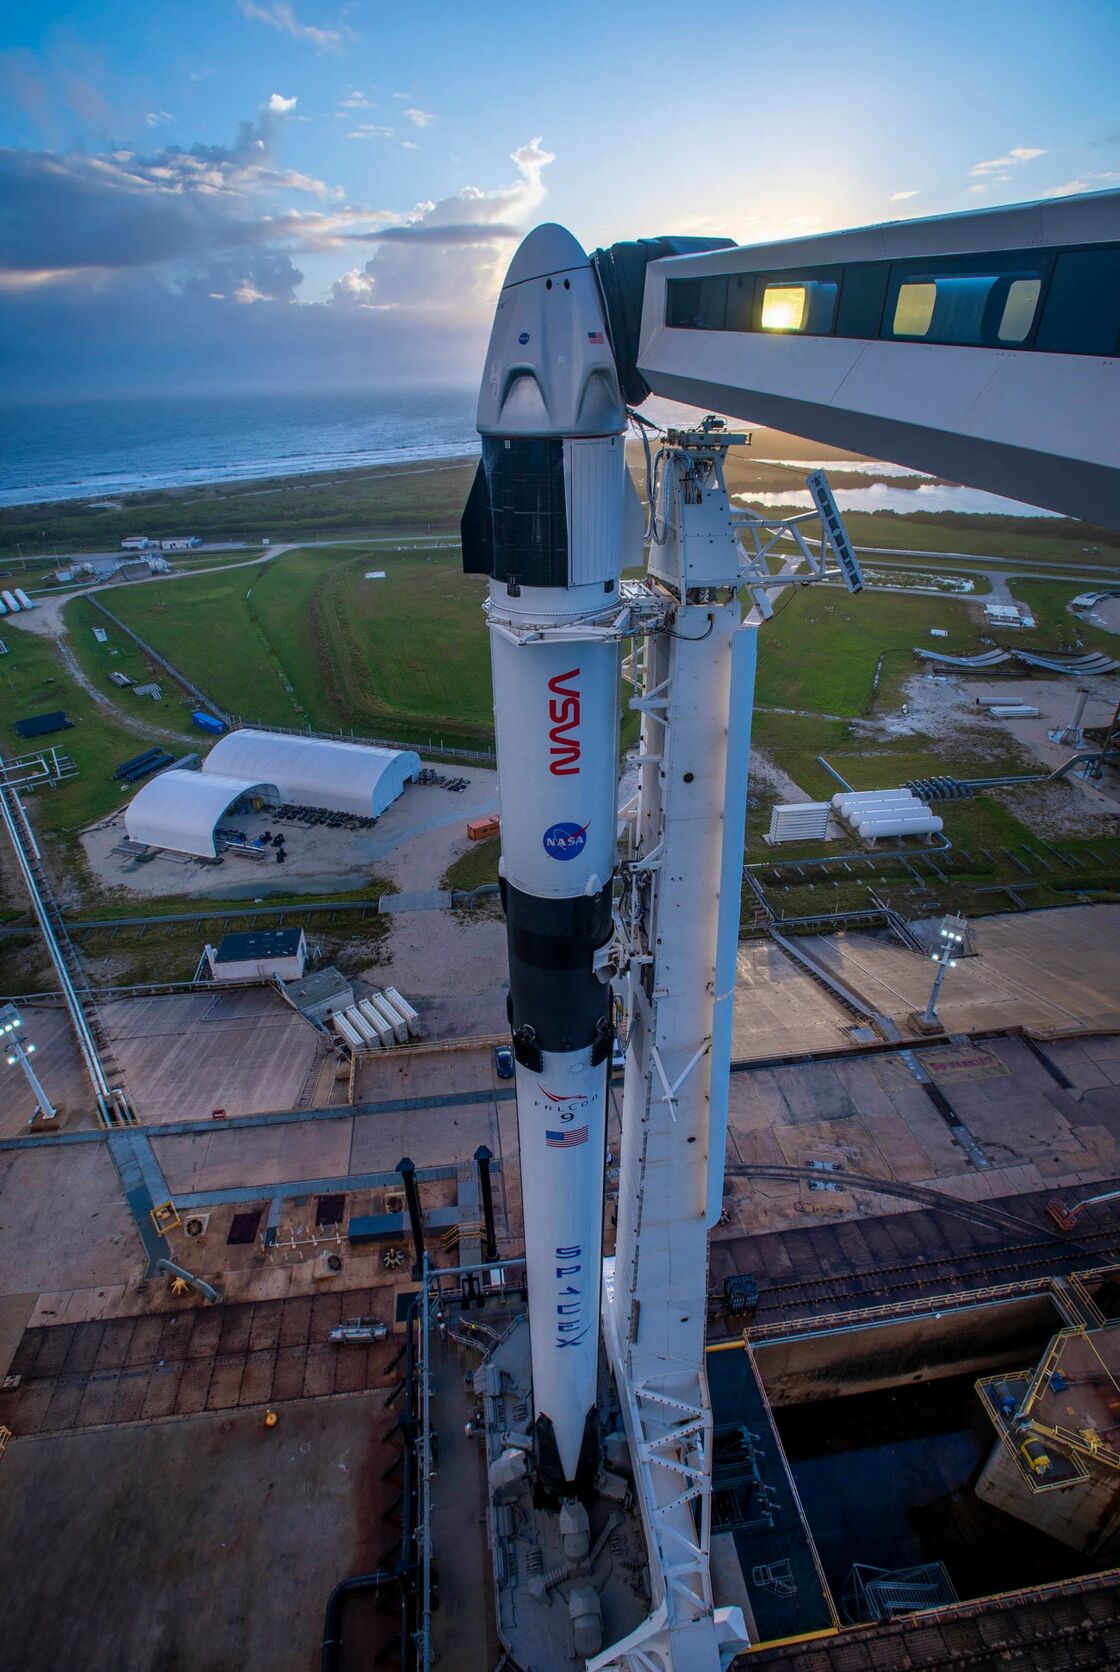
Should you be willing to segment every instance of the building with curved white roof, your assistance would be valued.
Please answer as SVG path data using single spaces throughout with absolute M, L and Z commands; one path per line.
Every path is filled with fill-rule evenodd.
M 420 757 L 413 751 L 400 751 L 340 740 L 240 729 L 221 738 L 203 762 L 202 778 L 216 775 L 277 785 L 282 801 L 368 817 L 381 815 L 401 794 L 407 782 L 419 777 Z
M 241 778 L 215 772 L 208 773 L 172 768 L 143 784 L 125 810 L 125 823 L 128 839 L 151 846 L 207 857 L 216 857 L 215 829 L 231 807 L 244 796 L 254 796 L 275 803 L 281 799 L 276 784 L 261 778 Z

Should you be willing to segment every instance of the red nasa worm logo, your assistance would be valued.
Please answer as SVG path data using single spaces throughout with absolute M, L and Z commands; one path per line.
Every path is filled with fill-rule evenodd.
M 549 679 L 548 689 L 553 694 L 549 701 L 548 709 L 551 726 L 549 733 L 551 758 L 549 764 L 550 773 L 557 776 L 578 774 L 581 751 L 580 742 L 576 733 L 581 718 L 581 699 L 578 687 L 570 683 L 579 677 L 580 671 L 578 667 Z

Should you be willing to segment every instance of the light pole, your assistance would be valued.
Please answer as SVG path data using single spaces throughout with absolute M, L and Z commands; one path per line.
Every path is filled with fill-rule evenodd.
M 920 1019 L 925 1026 L 937 1023 L 937 1000 L 943 980 L 948 969 L 956 966 L 956 955 L 963 945 L 966 922 L 962 916 L 945 915 L 940 930 L 940 943 L 931 956 L 932 961 L 938 965 L 929 999 Z
M 15 1005 L 7 1004 L 0 1008 L 0 1041 L 6 1046 L 8 1065 L 21 1067 L 38 1105 L 32 1120 L 38 1117 L 46 1121 L 53 1121 L 57 1115 L 57 1111 L 48 1098 L 30 1062 L 30 1057 L 36 1052 L 36 1046 L 22 1038 L 22 1019 Z

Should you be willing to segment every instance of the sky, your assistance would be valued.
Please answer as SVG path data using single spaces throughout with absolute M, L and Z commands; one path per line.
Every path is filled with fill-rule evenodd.
M 0 386 L 10 397 L 459 385 L 477 381 L 497 288 L 520 235 L 543 219 L 564 222 L 587 247 L 661 233 L 714 233 L 745 242 L 1120 186 L 1120 0 L 865 0 L 681 4 L 679 0 L 455 0 L 113 0 L 112 5 L 35 0 L 0 19 Z

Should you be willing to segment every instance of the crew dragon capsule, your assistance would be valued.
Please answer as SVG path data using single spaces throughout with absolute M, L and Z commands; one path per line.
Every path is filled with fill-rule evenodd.
M 464 569 L 490 576 L 488 605 L 502 826 L 501 893 L 506 918 L 531 1337 L 536 1463 L 541 1485 L 562 1497 L 587 1490 L 599 1456 L 596 1407 L 607 1084 L 612 1047 L 611 988 L 595 971 L 595 952 L 610 939 L 616 846 L 620 647 L 601 631 L 617 611 L 630 488 L 624 453 L 625 410 L 598 285 L 588 258 L 569 232 L 545 224 L 528 235 L 513 259 L 497 306 L 477 412 L 483 454 L 463 518 Z

